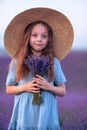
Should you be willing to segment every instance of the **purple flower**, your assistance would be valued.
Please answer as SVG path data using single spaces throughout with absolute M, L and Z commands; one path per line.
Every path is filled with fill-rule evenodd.
M 28 57 L 28 58 L 24 60 L 24 63 L 32 74 L 34 76 L 38 74 L 39 75 L 44 76 L 44 75 L 46 72 L 49 66 L 49 58 L 45 56 L 38 57 L 34 56 L 29 57 L 31 56 Z M 32 103 L 34 104 L 38 104 L 38 105 L 42 103 L 43 101 L 42 102 L 42 98 L 41 91 L 39 94 L 35 93 L 34 92 L 33 99 Z
M 49 66 L 49 58 L 44 56 L 39 57 L 33 56 L 30 57 L 30 55 L 28 58 L 24 60 L 24 62 L 33 75 L 34 77 L 37 73 L 39 75 L 44 76 L 44 75 L 46 72 Z

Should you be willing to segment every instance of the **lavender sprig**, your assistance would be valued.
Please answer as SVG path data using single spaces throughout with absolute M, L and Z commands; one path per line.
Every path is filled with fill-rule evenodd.
M 38 75 L 36 74 L 43 76 L 44 76 L 44 75 L 46 72 L 48 68 L 49 64 L 49 58 L 44 56 L 39 57 L 33 56 L 30 57 L 30 55 L 28 58 L 24 60 L 24 63 L 31 72 L 33 76 Z M 33 95 L 33 99 L 32 103 L 35 104 L 40 104 L 44 101 L 42 101 L 42 97 L 41 93 L 37 94 L 36 93 Z

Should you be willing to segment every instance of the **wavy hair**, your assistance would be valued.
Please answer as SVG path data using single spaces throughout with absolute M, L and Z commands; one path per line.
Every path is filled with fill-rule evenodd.
M 24 38 L 23 43 L 20 47 L 19 50 L 19 54 L 18 52 L 17 57 L 16 72 L 16 78 L 17 82 L 25 77 L 29 72 L 29 71 L 25 65 L 24 63 L 24 59 L 28 57 L 29 55 L 33 55 L 32 54 L 31 48 L 29 43 L 32 30 L 35 25 L 40 24 L 44 25 L 47 29 L 48 35 L 48 43 L 46 47 L 42 50 L 42 55 L 50 57 L 49 58 L 49 68 L 47 72 L 47 76 L 49 81 L 52 81 L 54 77 L 54 73 L 53 62 L 54 55 L 53 46 L 53 33 L 51 27 L 46 23 L 42 21 L 38 21 L 34 22 L 28 25 L 24 31 Z

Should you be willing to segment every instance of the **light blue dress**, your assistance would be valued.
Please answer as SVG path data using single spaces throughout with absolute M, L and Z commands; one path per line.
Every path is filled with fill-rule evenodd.
M 42 91 L 42 93 L 43 103 L 40 105 L 33 105 L 32 102 L 32 98 L 33 94 L 31 93 L 27 93 L 25 92 L 15 95 L 14 104 L 12 115 L 9 125 L 8 130 L 60 130 L 58 115 L 58 111 L 57 104 L 56 95 L 47 91 Z M 15 61 L 14 61 L 7 76 L 6 85 L 16 85 L 16 87 L 32 80 L 32 75 L 30 72 L 25 78 L 21 80 L 17 83 L 16 84 L 15 75 Z M 59 61 L 58 62 L 57 58 L 54 58 L 54 74 L 55 72 L 54 80 L 51 82 L 50 82 L 53 86 L 55 83 L 55 87 L 59 84 L 65 83 L 66 81 L 66 79 L 62 71 Z

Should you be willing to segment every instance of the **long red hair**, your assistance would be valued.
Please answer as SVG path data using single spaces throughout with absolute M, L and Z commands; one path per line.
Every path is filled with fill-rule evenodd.
M 46 49 L 45 47 L 43 51 L 42 49 L 42 55 L 50 57 L 49 58 L 49 62 L 50 60 L 49 66 L 48 73 L 47 71 L 47 76 L 49 81 L 53 81 L 52 80 L 54 76 L 53 60 L 54 56 L 53 45 L 52 47 L 53 43 L 53 35 L 51 27 L 46 23 L 42 21 L 38 21 L 34 22 L 28 25 L 26 28 L 24 32 L 24 39 L 23 43 L 20 47 L 19 52 L 16 57 L 17 57 L 16 72 L 16 78 L 17 82 L 25 77 L 29 72 L 29 71 L 25 65 L 24 63 L 24 59 L 28 57 L 29 55 L 33 55 L 32 54 L 31 48 L 29 43 L 32 30 L 35 25 L 40 24 L 44 25 L 47 29 L 48 33 L 48 37 L 49 37 L 48 43 L 46 47 Z

